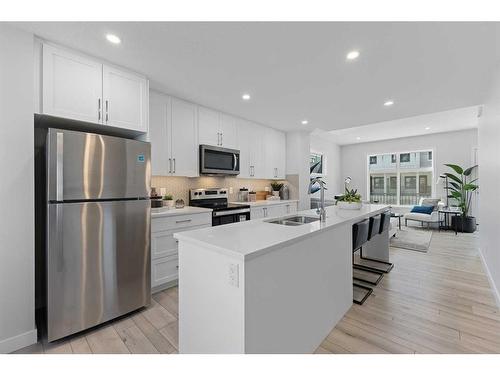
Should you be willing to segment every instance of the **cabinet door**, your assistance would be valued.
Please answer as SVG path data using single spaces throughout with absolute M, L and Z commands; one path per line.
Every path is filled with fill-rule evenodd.
M 276 131 L 276 148 L 277 152 L 275 154 L 276 159 L 275 161 L 276 167 L 275 165 L 276 171 L 276 178 L 281 179 L 286 179 L 286 137 L 285 133 L 280 131 Z
M 238 140 L 238 129 L 237 120 L 235 117 L 225 114 L 221 114 L 220 119 L 220 146 L 226 148 L 235 149 L 239 149 Z
M 42 113 L 71 119 L 96 123 L 101 123 L 102 113 L 99 109 L 102 104 L 102 67 L 100 63 L 49 45 L 43 44 L 43 76 Z
M 286 141 L 284 133 L 271 128 L 266 128 L 266 136 L 264 141 L 265 145 L 265 178 L 276 179 L 284 178 L 285 174 L 286 152 Z
M 250 164 L 252 167 L 252 177 L 261 179 L 268 178 L 266 174 L 266 169 L 267 157 L 265 153 L 265 128 L 257 124 L 253 123 L 251 125 L 249 138 L 250 146 Z
M 238 141 L 240 153 L 240 174 L 236 177 L 243 178 L 249 178 L 252 176 L 252 172 L 250 160 L 251 159 L 250 154 L 252 145 L 251 144 L 250 134 L 251 130 L 251 123 L 245 120 L 238 119 L 237 123 L 238 129 Z
M 252 207 L 251 209 L 250 218 L 251 220 L 256 219 L 260 219 L 265 217 L 264 214 L 264 209 L 261 207 Z
M 292 202 L 294 203 L 289 203 L 285 205 L 286 213 L 287 214 L 293 214 L 297 212 L 297 206 L 298 206 L 297 202 Z
M 287 214 L 287 210 L 285 205 L 280 205 L 272 205 L 268 207 L 267 212 L 267 216 L 270 217 L 279 217 L 284 216 Z
M 142 76 L 109 66 L 103 65 L 103 74 L 104 124 L 116 127 L 143 132 L 147 132 L 148 86 L 147 80 Z
M 171 144 L 170 139 L 170 135 L 167 131 L 167 117 L 170 113 L 170 97 L 156 92 L 151 92 L 149 106 L 150 107 L 149 114 L 150 118 L 149 129 L 149 135 L 151 146 L 151 161 L 152 175 L 167 176 L 171 171 L 170 159 L 171 152 L 170 148 Z
M 219 112 L 213 110 L 205 107 L 199 106 L 198 109 L 198 124 L 199 140 L 199 144 L 203 144 L 215 146 L 220 146 L 220 116 Z
M 198 137 L 197 131 L 196 110 L 196 105 L 176 98 L 172 98 L 170 123 L 171 131 L 172 168 L 172 175 L 178 176 L 195 177 L 199 175 L 198 162 L 198 145 L 197 141 Z
M 178 279 L 178 255 L 172 255 L 152 260 L 151 265 L 151 288 L 154 288 L 166 283 L 174 281 Z

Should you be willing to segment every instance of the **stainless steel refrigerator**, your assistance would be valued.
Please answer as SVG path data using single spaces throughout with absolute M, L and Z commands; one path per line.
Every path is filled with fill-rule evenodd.
M 151 296 L 150 265 L 150 150 L 150 143 L 109 136 L 50 128 L 47 133 L 46 149 L 47 233 L 46 265 L 47 269 L 47 332 L 49 342 L 94 326 L 149 304 Z

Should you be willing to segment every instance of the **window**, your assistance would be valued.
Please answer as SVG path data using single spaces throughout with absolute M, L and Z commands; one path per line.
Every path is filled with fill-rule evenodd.
M 401 205 L 417 205 L 421 197 L 432 197 L 433 189 L 432 183 L 433 179 L 433 158 L 432 151 L 417 151 L 413 152 L 391 153 L 376 155 L 368 155 L 368 162 L 369 200 L 374 203 Z
M 403 153 L 405 154 L 400 154 L 400 162 L 402 163 L 406 163 L 410 162 L 410 153 Z
M 313 174 L 323 174 L 323 155 L 321 154 L 315 153 L 311 153 L 310 158 L 310 173 Z

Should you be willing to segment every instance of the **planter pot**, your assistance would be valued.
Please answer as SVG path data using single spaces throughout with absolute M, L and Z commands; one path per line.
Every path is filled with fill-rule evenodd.
M 361 209 L 362 205 L 362 202 L 348 202 L 338 201 L 337 204 L 337 206 L 341 209 L 357 210 Z
M 175 205 L 175 204 L 174 200 L 164 200 L 164 205 L 169 209 L 173 208 Z
M 276 197 L 279 197 L 280 195 L 280 191 L 272 191 L 272 195 Z
M 459 232 L 470 233 L 471 233 L 475 232 L 476 228 L 476 218 L 474 217 L 469 217 L 457 216 L 453 216 L 451 222 L 451 224 L 452 228 Z

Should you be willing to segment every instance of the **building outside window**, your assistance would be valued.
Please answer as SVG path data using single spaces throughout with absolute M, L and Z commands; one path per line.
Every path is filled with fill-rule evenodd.
M 371 202 L 376 203 L 399 205 L 417 205 L 421 197 L 432 197 L 433 189 L 432 183 L 434 174 L 433 169 L 433 151 L 415 151 L 413 152 L 393 153 L 374 155 L 368 155 L 368 166 L 369 198 Z

